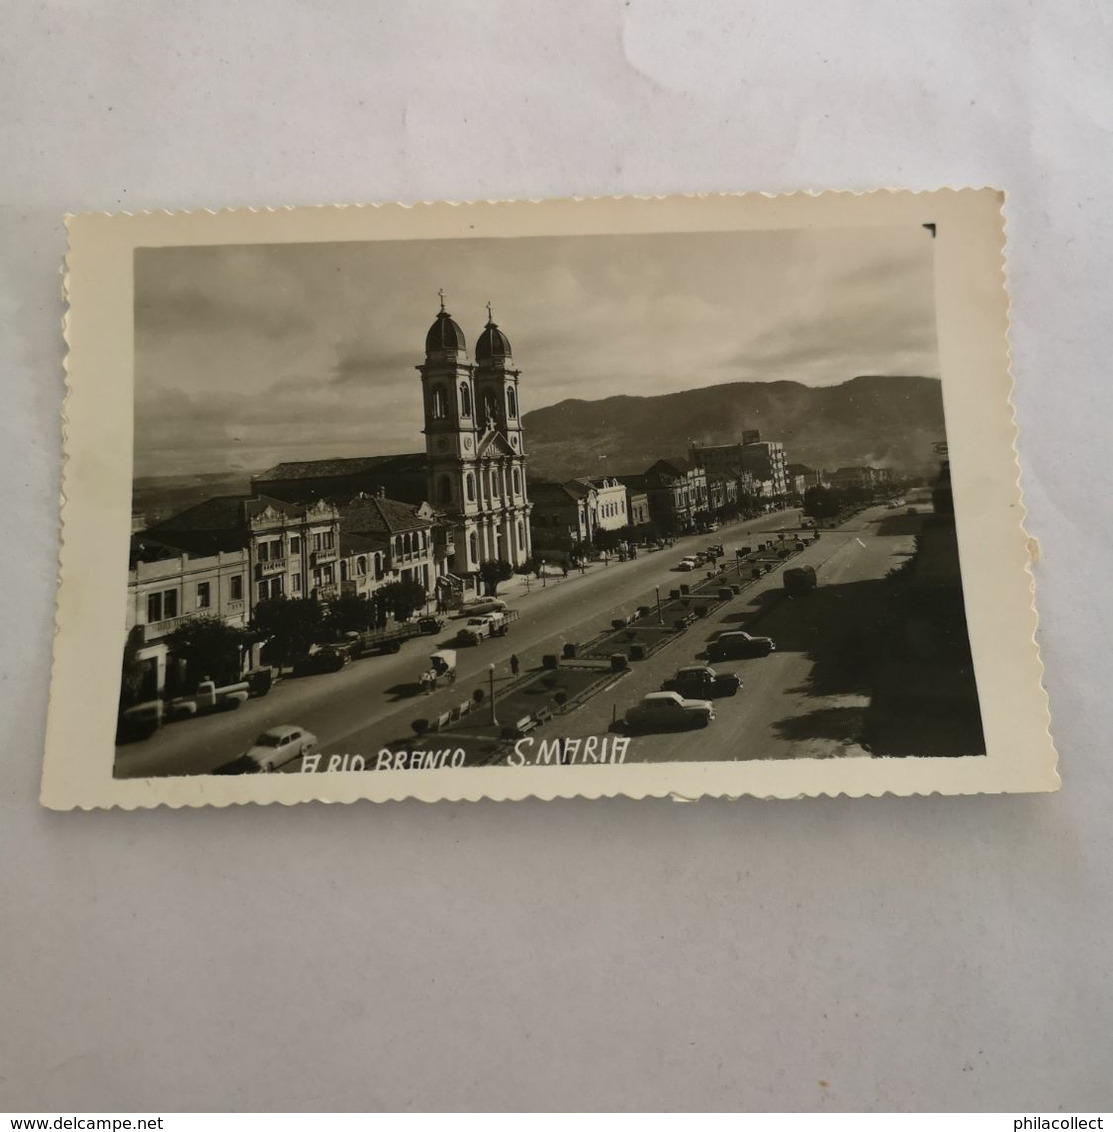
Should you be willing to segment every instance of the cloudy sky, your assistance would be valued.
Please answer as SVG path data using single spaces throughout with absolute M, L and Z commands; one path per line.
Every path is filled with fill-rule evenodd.
M 425 335 L 439 308 L 440 287 L 471 348 L 486 319 L 487 300 L 512 344 L 521 379 L 523 412 L 568 398 L 594 399 L 616 394 L 646 395 L 735 381 L 795 380 L 814 385 L 836 383 L 862 373 L 938 375 L 930 235 L 919 225 L 869 230 L 807 230 L 607 237 L 348 243 L 146 249 L 136 252 L 136 476 L 264 468 L 277 461 L 422 450 L 419 374 Z

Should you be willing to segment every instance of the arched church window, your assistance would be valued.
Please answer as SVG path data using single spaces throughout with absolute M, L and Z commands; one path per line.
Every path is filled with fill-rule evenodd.
M 445 391 L 442 386 L 434 386 L 431 392 L 431 414 L 434 419 L 444 419 L 447 415 L 447 405 Z
M 516 398 L 515 392 L 513 388 L 507 388 L 507 402 L 508 416 L 514 419 L 517 415 Z
M 438 479 L 438 501 L 442 504 L 450 503 L 452 499 L 452 487 L 450 478 L 446 475 L 441 475 Z
M 516 467 L 512 471 L 513 487 L 513 491 L 516 496 L 521 494 L 521 479 L 520 470 Z
M 411 553 L 412 547 L 411 535 L 407 532 L 403 537 L 404 553 L 407 554 Z
M 356 571 L 358 576 L 366 576 L 367 572 L 367 560 L 365 556 L 361 556 L 357 558 L 356 565 Z
M 474 502 L 476 497 L 475 486 L 475 478 L 473 473 L 468 472 L 466 476 L 466 491 L 468 502 Z
M 472 532 L 469 537 L 469 545 L 470 557 L 472 561 L 478 561 L 478 538 L 476 533 Z
M 490 495 L 492 499 L 498 498 L 499 494 L 499 488 L 498 473 L 496 469 L 491 469 L 489 477 L 490 491 Z
M 498 409 L 498 400 L 496 394 L 492 391 L 488 391 L 486 395 L 484 404 L 487 427 L 491 427 L 497 422 L 499 414 Z
M 401 535 L 395 537 L 395 555 L 401 556 L 403 552 L 403 543 Z
M 460 384 L 460 394 L 461 416 L 471 417 L 471 397 L 470 390 L 466 382 Z

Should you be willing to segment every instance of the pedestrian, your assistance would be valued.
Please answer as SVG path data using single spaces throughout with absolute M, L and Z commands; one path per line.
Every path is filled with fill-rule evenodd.
M 421 674 L 420 679 L 421 688 L 424 695 L 428 695 L 431 694 L 431 688 L 429 680 L 429 672 L 424 670 Z
M 516 654 L 512 654 L 509 661 L 512 676 L 517 677 L 519 673 L 520 667 L 519 659 Z
M 435 669 L 430 669 L 427 673 L 429 692 L 431 693 L 437 689 L 438 685 L 438 675 Z

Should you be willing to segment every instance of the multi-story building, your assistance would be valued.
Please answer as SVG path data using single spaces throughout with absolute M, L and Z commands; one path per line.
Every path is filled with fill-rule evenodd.
M 651 520 L 647 483 L 645 475 L 623 475 L 616 477 L 623 486 L 626 494 L 626 509 L 629 525 L 635 528 L 648 524 Z
M 724 508 L 737 506 L 739 498 L 739 478 L 729 473 L 709 470 L 707 476 L 709 509 L 714 512 Z
M 763 487 L 763 493 L 778 498 L 786 496 L 789 492 L 786 469 L 786 462 L 784 444 L 778 441 L 764 441 L 757 439 L 743 444 L 742 449 L 743 468 L 758 482 L 771 485 L 767 489 Z M 758 435 L 754 433 L 746 435 Z
M 567 549 L 576 544 L 585 544 L 591 541 L 594 532 L 593 519 L 595 492 L 589 485 L 577 485 L 575 481 L 567 483 L 535 482 L 530 484 L 532 540 L 539 549 Z
M 581 488 L 587 488 L 594 492 L 593 504 L 593 526 L 597 529 L 611 531 L 620 529 L 629 524 L 625 485 L 616 477 L 594 477 L 586 479 L 571 481 L 569 486 L 575 485 Z
M 338 594 L 340 549 L 338 508 L 322 500 L 309 504 L 293 503 L 258 495 L 232 495 L 212 497 L 151 527 L 134 540 L 140 547 L 146 542 L 167 546 L 192 555 L 210 555 L 223 551 L 246 551 L 246 586 L 252 607 L 256 602 L 282 596 L 329 598 Z
M 802 494 L 806 489 L 822 487 L 826 485 L 825 473 L 821 470 L 814 469 L 802 463 L 791 463 L 786 465 L 786 474 L 794 483 L 797 494 Z
M 892 469 L 869 466 L 849 466 L 839 468 L 830 475 L 830 483 L 833 488 L 853 488 L 872 489 L 889 485 L 892 481 Z
M 646 487 L 651 515 L 664 531 L 683 530 L 693 525 L 695 515 L 708 509 L 707 475 L 704 469 L 681 457 L 657 460 L 645 473 Z
M 356 533 L 346 529 L 342 522 L 340 536 L 340 575 L 341 595 L 368 598 L 388 579 L 386 567 L 387 543 L 383 537 Z
M 141 557 L 134 560 L 128 575 L 126 623 L 128 633 L 139 630 L 137 659 L 143 670 L 139 699 L 151 699 L 161 695 L 167 686 L 168 670 L 172 664 L 166 639 L 183 623 L 205 617 L 218 617 L 230 625 L 244 628 L 249 621 L 250 605 L 248 585 L 249 555 L 247 547 L 198 556 L 173 552 L 153 544 L 138 548 L 140 554 L 150 555 L 149 561 Z M 245 650 L 245 663 L 249 663 L 249 651 Z
M 356 583 L 353 592 L 360 592 L 360 579 L 363 578 L 363 592 L 368 593 L 388 581 L 398 580 L 418 582 L 430 596 L 436 591 L 438 579 L 444 577 L 447 547 L 436 538 L 437 521 L 433 508 L 427 503 L 414 505 L 390 499 L 382 493 L 373 496 L 362 494 L 341 509 L 341 543 L 354 552 L 354 571 L 351 552 L 345 569 L 346 581 Z

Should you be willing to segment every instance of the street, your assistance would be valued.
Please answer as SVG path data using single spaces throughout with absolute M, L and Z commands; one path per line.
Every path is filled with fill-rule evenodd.
M 428 655 L 455 634 L 455 625 L 449 620 L 442 635 L 410 640 L 397 654 L 356 660 L 338 672 L 279 681 L 267 696 L 246 702 L 240 709 L 167 725 L 148 740 L 118 747 L 114 774 L 126 778 L 208 773 L 245 751 L 259 733 L 277 725 L 294 724 L 316 735 L 320 753 L 362 754 L 368 760 L 385 744 L 412 736 L 410 724 L 415 715 L 434 716 L 488 682 L 489 665 L 495 664 L 498 680 L 509 680 L 509 656 L 516 653 L 524 669 L 538 665 L 543 653 L 560 652 L 563 643 L 592 637 L 614 617 L 650 600 L 655 585 L 670 589 L 685 578 L 672 569 L 684 554 L 714 541 L 723 541 L 728 556 L 750 534 L 796 524 L 800 513 L 786 510 L 746 522 L 728 524 L 715 534 L 686 536 L 670 549 L 640 554 L 634 561 L 591 564 L 584 576 L 575 571 L 563 580 L 533 581 L 527 594 L 516 580 L 501 591 L 522 615 L 508 636 L 459 650 L 457 685 L 423 697 L 417 686 L 418 674 L 428 666 Z M 664 650 L 657 659 L 668 665 L 684 644 Z M 840 536 L 829 531 L 816 549 L 821 553 Z M 779 586 L 779 570 L 769 577 L 771 586 Z M 301 769 L 296 761 L 285 768 L 288 772 Z
M 903 514 L 895 518 L 883 508 L 871 508 L 836 530 L 824 531 L 820 540 L 793 559 L 791 565 L 812 565 L 817 571 L 818 589 L 800 598 L 785 598 L 779 569 L 721 610 L 711 623 L 694 627 L 679 641 L 638 665 L 607 694 L 600 695 L 565 720 L 555 721 L 549 731 L 573 738 L 607 734 L 613 720 L 647 693 L 656 690 L 678 667 L 704 660 L 703 647 L 720 631 L 743 628 L 774 639 L 777 650 L 768 657 L 718 663 L 717 670 L 738 672 L 744 687 L 736 696 L 715 700 L 716 717 L 707 729 L 633 736 L 625 762 L 641 762 L 858 757 L 871 754 L 858 743 L 870 703 L 868 671 L 877 648 L 887 598 L 884 575 L 912 552 L 919 518 Z

